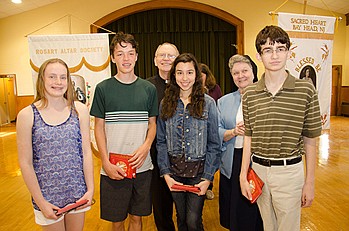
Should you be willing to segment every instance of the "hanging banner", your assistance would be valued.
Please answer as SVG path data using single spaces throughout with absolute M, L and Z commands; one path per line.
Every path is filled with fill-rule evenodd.
M 78 100 L 90 107 L 96 84 L 102 80 L 111 76 L 110 66 L 109 45 L 108 34 L 104 33 L 98 33 L 94 34 L 78 34 L 56 35 L 46 35 L 28 36 L 29 49 L 30 55 L 30 64 L 32 68 L 32 75 L 35 87 L 37 77 L 39 69 L 42 63 L 48 59 L 55 58 L 59 58 L 66 62 L 69 68 L 70 72 L 78 98 Z
M 309 15 L 282 13 L 278 13 L 278 25 L 282 28 L 289 34 L 291 42 L 290 53 L 291 53 L 290 58 L 287 62 L 287 68 L 293 76 L 303 79 L 305 79 L 314 84 L 314 85 L 318 92 L 323 129 L 329 129 L 330 125 L 330 109 L 332 82 L 332 58 L 334 31 L 336 18 L 323 16 Z

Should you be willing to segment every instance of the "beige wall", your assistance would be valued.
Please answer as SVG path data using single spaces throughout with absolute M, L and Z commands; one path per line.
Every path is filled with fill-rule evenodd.
M 346 26 L 346 30 L 345 41 L 346 41 L 345 46 L 345 57 L 344 62 L 346 65 L 343 64 L 343 78 L 342 85 L 345 86 L 349 86 L 349 26 Z M 342 20 L 345 21 L 345 20 L 346 19 Z
M 35 35 L 44 34 L 49 34 L 90 33 L 90 28 L 89 24 L 116 10 L 138 3 L 145 2 L 140 0 L 101 0 L 97 1 L 91 0 L 61 0 L 61 1 L 30 11 L 21 14 L 0 19 L 0 48 L 1 52 L 0 61 L 0 73 L 13 73 L 17 75 L 17 88 L 19 96 L 29 95 L 33 95 L 33 90 L 30 66 L 29 65 L 29 55 L 27 39 L 25 36 L 31 33 Z M 256 35 L 265 25 L 272 24 L 277 24 L 277 18 L 273 21 L 267 12 L 276 10 L 285 0 L 246 0 L 242 1 L 236 0 L 225 1 L 209 0 L 201 0 L 196 2 L 210 5 L 225 11 L 239 18 L 244 21 L 245 54 L 249 54 L 255 61 L 255 55 L 254 40 Z M 343 65 L 343 85 L 349 85 L 349 27 L 345 27 L 345 20 L 342 20 L 339 24 L 334 41 L 333 65 Z M 303 5 L 289 1 L 277 11 L 279 12 L 302 13 Z M 308 6 L 306 14 L 310 14 L 332 16 L 330 12 L 314 8 Z M 261 64 L 258 63 L 260 70 L 263 70 Z M 72 17 L 63 17 L 70 14 Z M 36 32 L 35 31 L 41 28 L 43 29 Z M 344 18 L 344 14 L 339 16 Z

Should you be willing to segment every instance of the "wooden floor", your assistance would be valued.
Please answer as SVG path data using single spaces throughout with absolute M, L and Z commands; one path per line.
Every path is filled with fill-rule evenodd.
M 331 117 L 331 129 L 324 131 L 322 136 L 318 140 L 318 153 L 316 175 L 316 193 L 315 200 L 312 207 L 302 210 L 301 231 L 344 231 L 349 230 L 349 117 Z M 33 211 L 29 194 L 22 178 L 18 163 L 16 141 L 15 125 L 0 126 L 0 231 L 31 231 L 40 230 L 40 227 L 35 224 L 33 216 Z M 95 180 L 96 190 L 95 197 L 97 202 L 87 214 L 85 226 L 85 230 L 91 231 L 110 230 L 110 223 L 103 221 L 99 218 L 99 176 L 100 162 L 96 157 L 94 162 L 95 170 Z M 204 213 L 204 222 L 205 230 L 210 231 L 216 231 L 225 230 L 219 225 L 218 202 L 218 177 L 216 177 L 214 184 L 215 199 L 205 202 Z M 143 231 L 156 231 L 153 216 L 143 218 Z

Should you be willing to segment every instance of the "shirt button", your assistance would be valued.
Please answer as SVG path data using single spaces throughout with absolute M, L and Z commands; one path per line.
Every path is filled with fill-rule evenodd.
M 188 160 L 191 160 L 191 157 L 188 157 Z
M 190 144 L 188 141 L 187 145 L 189 146 Z
M 199 136 L 201 136 L 201 133 L 199 133 Z
M 189 118 L 188 114 L 185 118 L 189 119 L 187 118 Z
M 186 132 L 189 132 L 189 129 L 186 129 Z

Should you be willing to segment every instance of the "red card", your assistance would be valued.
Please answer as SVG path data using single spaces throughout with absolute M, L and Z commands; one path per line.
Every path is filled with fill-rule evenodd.
M 196 192 L 194 193 L 200 192 L 200 188 L 198 187 L 197 187 L 190 185 L 182 185 L 174 184 L 171 188 L 173 189 L 185 191 L 192 192 Z
M 254 171 L 252 168 L 249 168 L 247 176 L 247 179 L 250 185 L 252 196 L 252 200 L 249 202 L 254 203 L 262 193 L 262 189 L 264 185 L 264 183 L 258 176 Z
M 133 157 L 131 155 L 119 154 L 113 153 L 109 153 L 109 162 L 115 165 L 119 165 L 117 166 L 123 169 L 123 170 L 126 174 L 126 178 L 131 178 L 129 179 L 136 178 L 136 169 L 133 169 L 128 160 Z
M 68 205 L 63 208 L 59 209 L 56 213 L 57 216 L 70 211 L 87 203 L 88 201 L 89 200 L 85 199 L 78 202 L 74 202 L 76 203 L 70 204 Z

